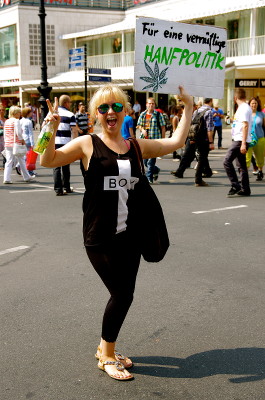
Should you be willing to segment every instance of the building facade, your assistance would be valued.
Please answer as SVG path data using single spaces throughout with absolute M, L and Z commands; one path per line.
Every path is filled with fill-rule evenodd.
M 181 22 L 213 25 L 226 28 L 228 34 L 224 98 L 219 100 L 219 105 L 233 115 L 233 92 L 236 86 L 246 88 L 247 97 L 258 96 L 264 106 L 265 97 L 265 0 L 224 0 L 214 8 L 208 1 L 202 0 L 196 4 L 191 0 L 163 0 L 159 1 L 117 0 L 46 0 L 46 33 L 48 76 L 49 83 L 53 88 L 53 94 L 68 93 L 73 96 L 84 96 L 84 69 L 69 70 L 69 49 L 87 45 L 87 63 L 90 68 L 111 69 L 111 80 L 127 90 L 133 101 L 137 97 L 144 106 L 147 93 L 134 93 L 133 84 L 136 15 L 145 16 Z M 37 1 L 1 0 L 10 4 L 0 7 L 0 93 L 2 101 L 9 101 L 14 94 L 21 104 L 30 99 L 38 99 L 37 87 L 40 81 L 39 17 Z M 171 94 L 166 95 L 156 95 L 158 103 L 169 103 Z M 100 82 L 88 82 L 88 99 Z

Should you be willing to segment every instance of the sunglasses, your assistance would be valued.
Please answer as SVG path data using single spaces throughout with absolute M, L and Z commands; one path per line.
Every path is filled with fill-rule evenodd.
M 96 109 L 98 110 L 100 114 L 104 114 L 108 112 L 111 107 L 114 112 L 121 112 L 123 109 L 123 105 L 120 103 L 114 103 L 110 105 L 105 103 L 103 104 L 102 104 Z

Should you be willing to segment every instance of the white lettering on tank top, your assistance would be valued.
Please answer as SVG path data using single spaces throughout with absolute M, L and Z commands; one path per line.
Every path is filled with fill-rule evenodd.
M 131 175 L 131 165 L 129 160 L 122 160 L 118 159 L 117 161 L 119 170 L 119 176 L 108 176 L 104 177 L 104 190 L 115 190 L 119 192 L 118 201 L 117 229 L 116 234 L 126 230 L 126 222 L 128 215 L 128 209 L 127 205 L 128 195 L 128 189 L 134 189 L 135 184 L 139 181 L 139 178 L 133 177 Z

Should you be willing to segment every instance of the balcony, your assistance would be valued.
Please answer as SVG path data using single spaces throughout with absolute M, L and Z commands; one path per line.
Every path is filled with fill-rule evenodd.
M 265 36 L 257 36 L 259 37 L 247 38 L 242 38 L 238 39 L 228 40 L 227 45 L 227 51 L 226 58 L 231 57 L 231 58 L 244 56 L 265 55 Z
M 95 56 L 92 56 L 88 57 L 87 61 L 89 69 L 90 68 L 113 68 L 126 67 L 133 66 L 134 64 L 134 51 L 130 51 L 132 52 L 117 53 L 107 54 Z
M 89 8 L 112 9 L 121 10 L 125 10 L 137 6 L 139 6 L 143 4 L 156 2 L 160 0 L 45 0 L 45 5 L 55 7 L 68 7 Z M 39 6 L 39 0 L 12 0 L 9 7 L 15 4 L 21 4 L 31 6 Z
M 228 40 L 227 45 L 227 58 L 232 58 L 244 56 L 265 55 L 265 36 L 259 36 L 257 37 Z M 93 56 L 88 57 L 88 67 L 101 68 L 111 68 L 128 67 L 134 65 L 134 51 L 131 52 L 108 54 Z

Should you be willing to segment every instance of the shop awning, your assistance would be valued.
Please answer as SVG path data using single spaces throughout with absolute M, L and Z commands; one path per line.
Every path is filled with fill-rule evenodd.
M 86 37 L 93 36 L 100 36 L 106 34 L 106 35 L 110 33 L 119 33 L 122 31 L 130 31 L 135 29 L 136 20 L 134 15 L 133 17 L 124 19 L 123 21 L 117 23 L 104 26 L 97 28 L 84 31 L 75 33 L 67 34 L 65 34 L 59 37 L 61 39 L 69 39 Z

